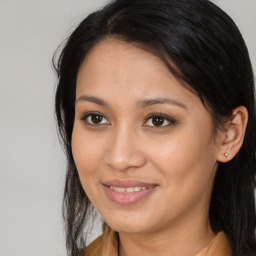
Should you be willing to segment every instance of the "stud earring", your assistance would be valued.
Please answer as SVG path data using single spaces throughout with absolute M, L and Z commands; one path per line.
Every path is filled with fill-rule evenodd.
M 224 156 L 227 157 L 228 157 L 228 153 L 224 153 Z

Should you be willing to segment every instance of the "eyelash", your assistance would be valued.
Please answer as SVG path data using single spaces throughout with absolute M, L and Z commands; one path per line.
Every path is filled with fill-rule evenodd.
M 101 113 L 97 112 L 89 112 L 87 113 L 80 118 L 80 119 L 86 123 L 86 125 L 97 126 L 104 125 L 107 123 L 101 124 L 91 123 L 87 121 L 89 120 L 86 120 L 90 117 L 96 116 L 100 116 L 102 118 L 107 120 Z M 110 124 L 109 120 L 107 125 Z
M 168 127 L 172 125 L 175 125 L 176 123 L 176 121 L 172 118 L 168 116 L 161 113 L 152 113 L 154 114 L 149 114 L 149 115 L 145 117 L 144 121 L 143 126 L 152 127 L 158 129 L 162 129 L 166 127 Z M 161 126 L 156 126 L 144 125 L 144 123 L 154 118 L 159 118 L 163 119 L 164 123 L 166 120 L 168 123 L 167 125 Z
M 149 114 L 149 115 L 145 117 L 142 127 L 143 126 L 156 128 L 154 129 L 162 129 L 176 124 L 176 121 L 170 117 L 161 113 L 152 113 L 154 114 Z M 80 119 L 86 123 L 86 125 L 97 126 L 105 125 L 109 125 L 110 123 L 101 113 L 97 112 L 88 112 L 80 118 Z M 163 122 L 168 122 L 168 124 L 163 126 L 145 125 L 146 122 L 154 118 L 159 118 L 163 120 Z M 100 124 L 95 123 L 91 123 L 87 120 L 89 117 L 93 117 L 94 116 L 99 116 L 103 119 L 106 119 L 107 123 L 98 123 Z

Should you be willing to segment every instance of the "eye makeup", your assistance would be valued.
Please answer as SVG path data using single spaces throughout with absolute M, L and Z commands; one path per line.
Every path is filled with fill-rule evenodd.
M 143 122 L 142 125 L 144 127 L 151 127 L 156 129 L 160 129 L 167 128 L 167 127 L 175 125 L 177 123 L 174 119 L 169 116 L 162 113 L 150 113 L 145 117 Z M 85 123 L 85 125 L 96 126 L 109 125 L 111 124 L 105 117 L 102 113 L 94 111 L 91 111 L 84 114 L 79 119 Z

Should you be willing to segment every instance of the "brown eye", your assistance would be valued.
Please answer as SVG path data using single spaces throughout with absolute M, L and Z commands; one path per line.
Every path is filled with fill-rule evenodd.
M 160 117 L 156 117 L 152 118 L 152 124 L 155 126 L 162 126 L 164 122 L 164 118 Z
M 91 115 L 91 122 L 95 124 L 97 124 L 101 123 L 102 119 L 103 121 L 103 116 L 95 114 L 93 115 Z
M 176 123 L 173 119 L 168 116 L 161 114 L 153 114 L 149 116 L 148 116 L 143 124 L 143 126 L 154 127 L 159 128 L 163 128 L 172 125 L 176 124 Z
M 87 114 L 80 119 L 86 122 L 85 123 L 89 124 L 90 125 L 99 125 L 110 124 L 110 123 L 102 114 L 94 113 L 89 113 Z

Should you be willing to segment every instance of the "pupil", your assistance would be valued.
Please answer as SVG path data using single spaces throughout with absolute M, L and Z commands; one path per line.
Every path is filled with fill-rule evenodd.
M 92 115 L 91 119 L 93 123 L 97 123 L 96 124 L 101 122 L 102 120 L 102 116 L 98 115 Z
M 160 126 L 164 123 L 164 119 L 160 117 L 155 117 L 152 119 L 152 123 L 156 126 Z

